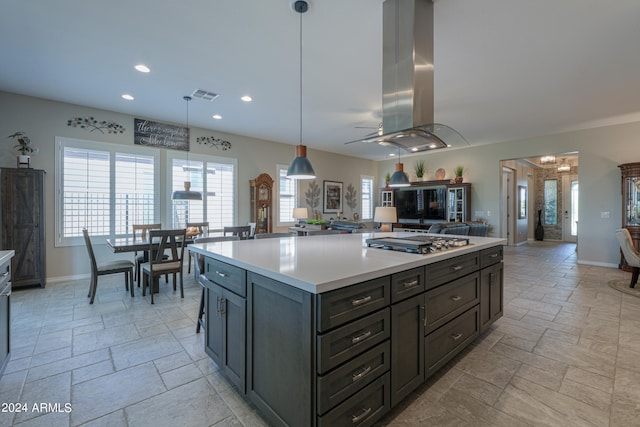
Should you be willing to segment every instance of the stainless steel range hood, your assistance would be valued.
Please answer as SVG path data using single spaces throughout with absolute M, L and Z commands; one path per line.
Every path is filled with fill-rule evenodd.
M 433 4 L 431 0 L 385 0 L 383 7 L 383 135 L 375 135 L 362 139 L 363 142 L 372 142 L 401 148 L 411 152 L 425 151 L 453 146 L 468 145 L 467 141 L 455 130 L 448 126 L 434 122 Z

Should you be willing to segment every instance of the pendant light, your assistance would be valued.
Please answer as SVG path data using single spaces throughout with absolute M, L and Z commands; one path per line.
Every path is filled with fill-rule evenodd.
M 406 174 L 403 170 L 403 165 L 400 161 L 400 150 L 398 150 L 398 162 L 395 167 L 395 171 L 391 177 L 389 181 L 389 187 L 403 187 L 410 186 L 410 182 Z
M 174 192 L 172 196 L 172 200 L 202 200 L 202 194 L 199 192 L 190 190 L 191 185 L 190 176 L 191 178 L 191 173 L 189 165 L 189 143 L 190 139 L 189 120 L 189 102 L 193 99 L 189 96 L 184 96 L 183 98 L 186 102 L 187 107 L 186 109 L 187 113 L 186 116 L 187 138 L 187 165 L 189 176 L 189 180 L 184 182 L 184 190 L 179 190 Z
M 307 147 L 302 144 L 303 137 L 303 131 L 302 120 L 303 116 L 302 109 L 303 100 L 302 79 L 302 14 L 308 10 L 308 5 L 307 1 L 302 0 L 298 0 L 293 3 L 294 10 L 300 14 L 300 75 L 299 79 L 300 85 L 300 126 L 299 145 L 296 146 L 296 156 L 291 163 L 287 172 L 287 177 L 294 179 L 314 179 L 316 176 L 312 166 L 306 155 Z

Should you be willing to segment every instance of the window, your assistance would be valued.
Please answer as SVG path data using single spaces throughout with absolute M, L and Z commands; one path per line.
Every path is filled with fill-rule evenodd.
M 233 159 L 189 154 L 188 163 L 185 155 L 176 153 L 170 155 L 169 161 L 171 173 L 169 178 L 171 191 L 183 190 L 185 181 L 191 181 L 191 190 L 201 192 L 204 200 L 171 200 L 171 222 L 174 227 L 185 227 L 187 222 L 209 222 L 209 230 L 222 230 L 224 226 L 231 226 L 236 225 L 236 167 L 237 161 Z
M 86 227 L 91 235 L 106 236 L 117 236 L 129 234 L 133 223 L 155 222 L 159 215 L 156 192 L 159 175 L 156 167 L 159 154 L 158 150 L 146 148 L 124 146 L 65 138 L 56 138 L 56 245 L 81 244 L 82 229 Z
M 549 179 L 544 181 L 544 223 L 549 225 L 553 225 L 557 224 L 557 179 Z
M 374 197 L 373 192 L 373 177 L 369 176 L 361 176 L 361 220 L 368 220 L 373 219 L 373 201 Z
M 296 180 L 287 177 L 288 166 L 284 165 L 277 165 L 278 187 L 278 212 L 277 225 L 280 226 L 297 221 L 292 217 L 294 208 L 298 207 L 297 185 Z

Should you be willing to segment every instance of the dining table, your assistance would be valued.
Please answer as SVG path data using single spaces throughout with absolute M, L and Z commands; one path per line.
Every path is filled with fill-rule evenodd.
M 108 247 L 113 253 L 142 252 L 144 255 L 144 261 L 148 263 L 149 257 L 149 248 L 157 250 L 160 242 L 152 242 L 147 238 L 143 238 L 131 236 L 123 236 L 125 237 L 108 238 L 106 241 Z M 203 234 L 187 235 L 183 243 L 186 245 L 192 244 L 197 238 L 202 237 L 219 236 L 223 234 L 219 232 L 209 232 L 211 233 Z M 159 280 L 156 279 L 151 287 L 151 291 L 155 293 L 159 292 Z

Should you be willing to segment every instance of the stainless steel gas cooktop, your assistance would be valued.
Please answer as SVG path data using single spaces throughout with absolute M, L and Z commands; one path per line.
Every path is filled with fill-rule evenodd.
M 368 247 L 377 248 L 388 250 L 402 251 L 410 253 L 423 254 L 428 254 L 446 250 L 457 247 L 465 246 L 470 244 L 468 238 L 454 237 L 450 237 L 446 235 L 439 236 L 429 235 L 415 235 L 417 236 L 399 237 L 390 237 L 372 238 L 366 240 Z

